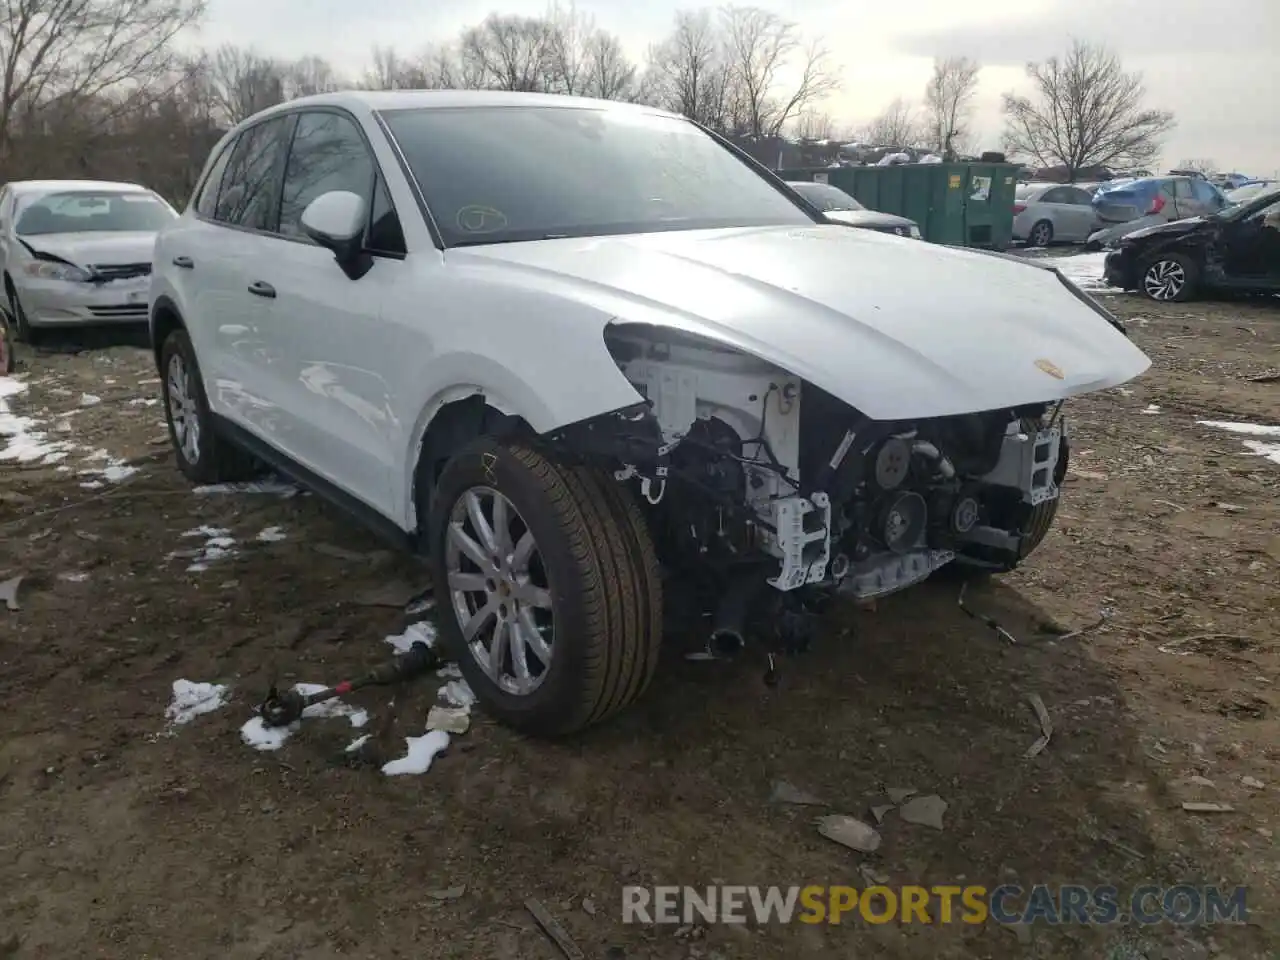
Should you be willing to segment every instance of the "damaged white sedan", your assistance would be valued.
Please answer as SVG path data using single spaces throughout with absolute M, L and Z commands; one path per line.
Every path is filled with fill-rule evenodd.
M 432 558 L 443 638 L 484 706 L 507 723 L 540 734 L 565 734 L 606 718 L 636 699 L 651 681 L 663 632 L 663 570 L 706 584 L 721 598 L 712 645 L 725 652 L 743 644 L 747 609 L 766 600 L 782 614 L 816 591 L 868 598 L 903 589 L 948 564 L 1009 571 L 1041 543 L 1052 523 L 1069 454 L 1063 400 L 1130 381 L 1150 365 L 1113 317 L 1054 270 L 1003 257 L 832 225 L 752 160 L 689 121 L 651 108 L 573 98 L 482 92 L 363 92 L 296 99 L 241 123 L 213 151 L 188 210 L 159 236 L 149 315 L 174 446 L 181 469 L 197 483 L 235 479 L 263 460 Z

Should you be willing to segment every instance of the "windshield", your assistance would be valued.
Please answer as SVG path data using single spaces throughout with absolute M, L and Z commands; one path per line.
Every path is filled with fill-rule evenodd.
M 863 206 L 850 195 L 832 185 L 815 182 L 797 181 L 788 184 L 805 199 L 823 212 L 836 211 L 853 211 L 864 210 Z
M 773 225 L 813 225 L 813 217 L 717 141 L 686 120 L 629 109 L 595 109 L 552 107 L 403 109 L 381 114 L 418 182 L 447 247 L 452 246 L 661 231 Z
M 29 236 L 83 232 L 154 232 L 177 215 L 154 193 L 136 191 L 69 191 L 44 195 L 28 205 L 16 222 L 15 229 L 18 235 Z
M 1225 208 L 1217 213 L 1217 217 L 1226 221 L 1231 221 L 1248 218 L 1265 210 L 1272 205 L 1280 202 L 1280 190 L 1273 186 L 1267 190 L 1265 195 L 1256 196 L 1245 201 Z

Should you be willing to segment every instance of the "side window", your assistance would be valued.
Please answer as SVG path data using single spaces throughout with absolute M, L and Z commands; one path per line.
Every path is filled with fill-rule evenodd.
M 399 255 L 405 255 L 406 248 L 401 226 L 398 216 L 392 204 L 383 179 L 379 174 L 375 185 L 373 203 L 371 208 L 369 234 L 367 244 L 369 252 Z
M 1063 188 L 1054 188 L 1047 191 L 1041 198 L 1041 202 L 1046 203 L 1065 203 L 1070 202 L 1068 198 L 1068 192 Z
M 233 225 L 268 231 L 275 229 L 282 141 L 292 117 L 281 117 L 263 122 L 245 131 L 231 152 L 215 207 L 215 219 Z
M 1174 196 L 1178 199 L 1190 199 L 1194 196 L 1191 181 L 1183 179 L 1176 179 L 1174 182 Z
M 353 121 L 334 112 L 313 112 L 300 114 L 290 151 L 285 174 L 280 209 L 280 233 L 293 238 L 306 239 L 300 223 L 301 214 L 313 200 L 325 193 L 337 190 L 348 191 L 363 197 L 368 208 L 372 208 L 375 171 L 374 160 Z
M 237 144 L 236 140 L 226 144 L 215 161 L 206 180 L 202 186 L 195 205 L 195 211 L 199 216 L 210 219 L 214 217 L 220 185 L 229 160 Z
M 1067 192 L 1068 196 L 1066 202 L 1076 205 L 1091 206 L 1092 198 L 1087 191 L 1077 188 L 1069 188 Z

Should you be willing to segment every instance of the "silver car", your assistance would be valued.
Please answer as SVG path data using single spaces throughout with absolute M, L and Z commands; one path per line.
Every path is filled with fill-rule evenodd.
M 1014 215 L 1012 239 L 1023 241 L 1029 246 L 1044 247 L 1054 242 L 1071 243 L 1083 243 L 1097 227 L 1098 221 L 1092 206 L 1092 195 L 1085 186 L 1048 183 L 1028 183 L 1018 185 L 1015 195 Z
M 176 211 L 156 193 L 138 184 L 95 181 L 50 181 L 13 181 L 0 190 L 0 258 L 7 302 L 13 319 L 16 339 L 30 342 L 47 328 L 118 322 L 146 322 L 154 240 L 159 227 L 177 217 Z

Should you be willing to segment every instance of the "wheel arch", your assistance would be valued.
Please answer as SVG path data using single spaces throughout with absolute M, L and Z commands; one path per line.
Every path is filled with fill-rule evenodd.
M 151 310 L 149 323 L 151 347 L 157 370 L 160 366 L 160 354 L 166 339 L 176 329 L 187 329 L 177 304 L 169 297 L 162 294 L 155 302 Z

